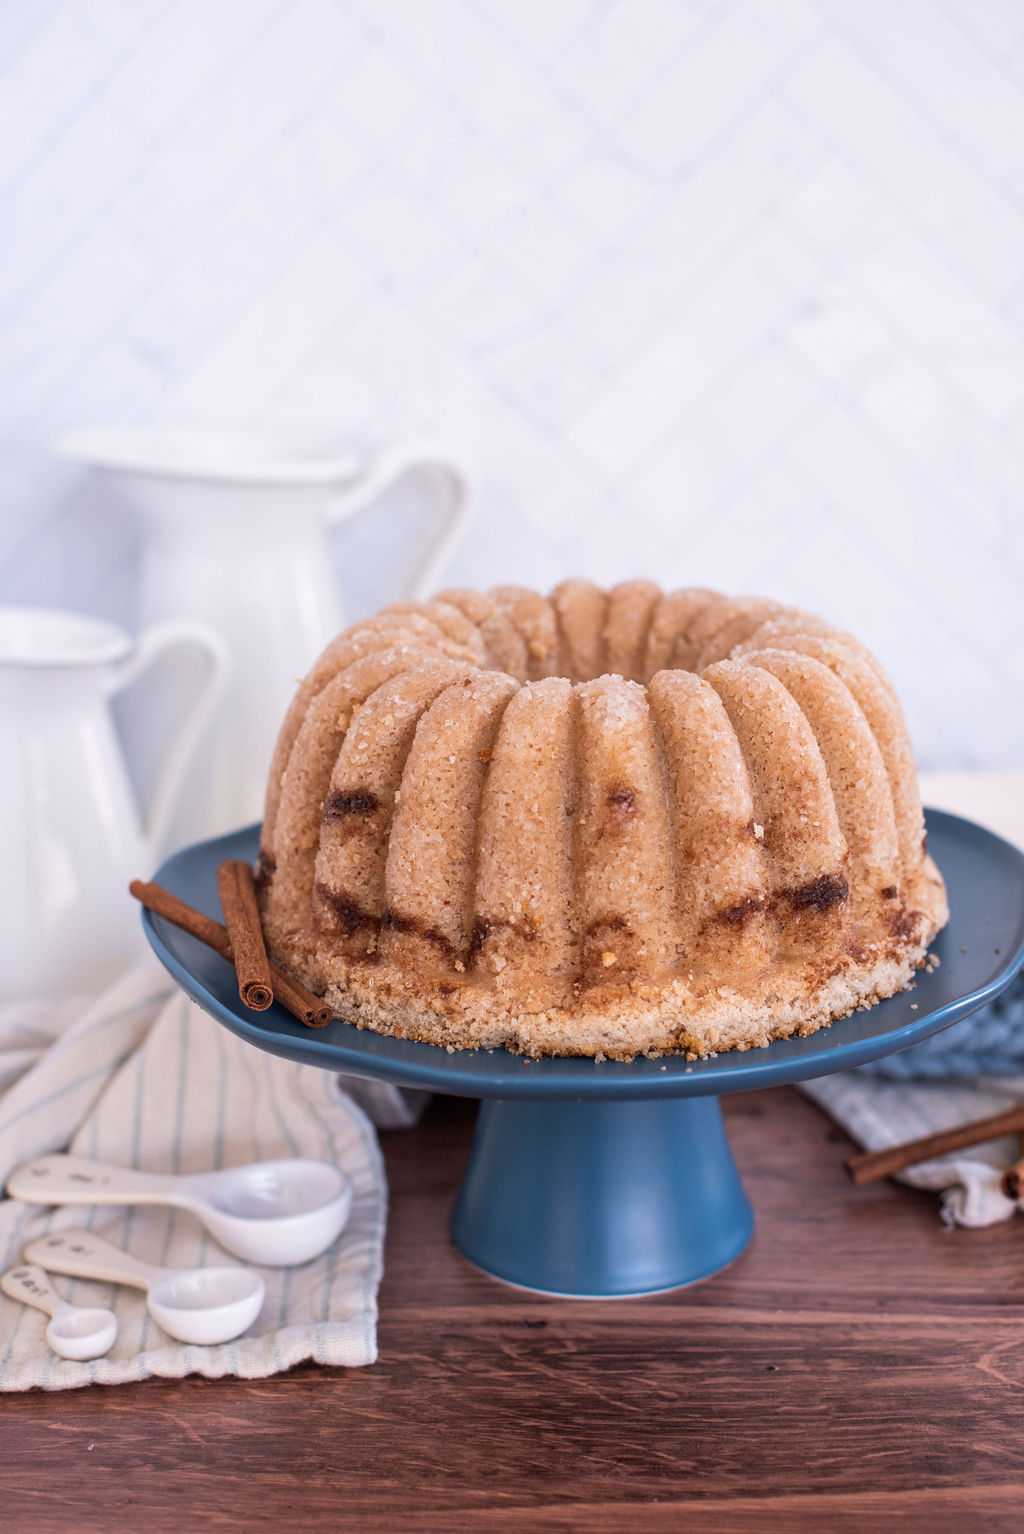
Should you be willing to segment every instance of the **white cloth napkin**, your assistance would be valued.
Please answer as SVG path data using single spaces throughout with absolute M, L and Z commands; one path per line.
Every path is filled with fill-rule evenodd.
M 353 1213 L 339 1238 L 323 1256 L 298 1269 L 260 1269 L 268 1290 L 262 1312 L 244 1337 L 219 1347 L 186 1345 L 170 1339 L 148 1315 L 142 1290 L 58 1277 L 53 1287 L 74 1304 L 110 1307 L 118 1315 L 119 1337 L 107 1357 L 84 1364 L 61 1360 L 44 1343 L 46 1316 L 0 1295 L 0 1390 L 51 1389 L 193 1373 L 261 1378 L 308 1359 L 331 1365 L 366 1365 L 376 1358 L 376 1297 L 381 1271 L 388 1192 L 371 1113 L 384 1128 L 414 1123 L 420 1098 L 387 1086 L 345 1078 L 362 1099 L 359 1107 L 332 1072 L 286 1062 L 235 1038 L 173 987 L 155 959 L 147 955 L 67 1026 L 75 1006 L 7 1005 L 0 1012 L 0 1183 L 20 1164 L 38 1154 L 63 1150 L 153 1172 L 188 1173 L 283 1156 L 304 1156 L 335 1162 L 353 1179 Z M 0 1202 L 0 1261 L 5 1269 L 19 1261 L 23 1242 L 50 1229 L 84 1225 L 133 1255 L 161 1266 L 184 1267 L 233 1262 L 192 1215 L 159 1207 L 43 1210 L 7 1198 Z
M 938 1036 L 932 1049 L 920 1052 L 922 1079 L 886 1080 L 872 1074 L 869 1067 L 804 1083 L 801 1089 L 868 1150 L 881 1149 L 1000 1112 L 1024 1100 L 1024 1079 L 1018 1075 L 958 1075 L 970 1053 L 971 1019 Z M 978 1227 L 1007 1219 L 1024 1205 L 1005 1198 L 999 1186 L 1002 1173 L 1022 1156 L 1022 1144 L 1016 1135 L 1007 1137 L 911 1167 L 896 1175 L 901 1182 L 942 1193 L 939 1210 L 946 1223 Z M 969 817 L 1024 848 L 1024 773 L 964 773 L 922 775 L 921 785 L 924 802 Z M 941 1067 L 942 1040 L 950 1043 L 948 1078 L 934 1080 Z

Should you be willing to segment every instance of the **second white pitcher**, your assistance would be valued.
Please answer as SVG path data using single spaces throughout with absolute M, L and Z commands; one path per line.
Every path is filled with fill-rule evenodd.
M 147 528 L 140 596 L 140 622 L 185 616 L 209 623 L 225 637 L 233 660 L 233 681 L 174 823 L 173 846 L 232 829 L 259 818 L 276 729 L 299 679 L 345 621 L 335 584 L 327 540 L 328 528 L 373 502 L 404 475 L 435 469 L 448 487 L 436 530 L 402 595 L 417 598 L 432 590 L 468 518 L 466 478 L 447 453 L 430 445 L 397 445 L 365 460 L 274 438 L 156 428 L 126 428 L 79 432 L 56 443 L 58 453 L 103 470 Z M 143 730 L 143 748 L 159 731 Z

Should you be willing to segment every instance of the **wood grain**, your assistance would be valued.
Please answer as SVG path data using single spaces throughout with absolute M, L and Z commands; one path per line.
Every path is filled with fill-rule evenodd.
M 691 1290 L 640 1301 L 595 1303 L 548 1300 L 501 1287 L 473 1271 L 446 1242 L 446 1216 L 470 1144 L 473 1104 L 439 1098 L 420 1128 L 383 1136 L 392 1189 L 386 1277 L 381 1292 L 380 1363 L 347 1372 L 309 1366 L 260 1382 L 190 1380 L 6 1397 L 0 1401 L 0 1521 L 5 1532 L 95 1530 L 116 1534 L 289 1527 L 379 1531 L 591 1531 L 595 1534 L 792 1530 L 947 1531 L 1020 1529 L 1024 1479 L 1024 1235 L 1015 1221 L 981 1231 L 944 1231 L 932 1196 L 884 1184 L 854 1190 L 842 1169 L 847 1142 L 795 1091 L 783 1089 L 724 1100 L 728 1123 L 759 1218 L 753 1245 L 727 1272 Z

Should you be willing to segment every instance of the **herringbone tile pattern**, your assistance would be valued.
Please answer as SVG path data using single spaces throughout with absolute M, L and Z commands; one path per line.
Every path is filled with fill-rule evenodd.
M 822 610 L 876 644 L 906 697 L 921 757 L 931 764 L 1021 765 L 1024 750 L 1024 5 L 994 0 L 465 0 L 7 0 L 0 28 L 0 599 L 65 603 L 132 620 L 134 530 L 83 476 L 47 457 L 46 440 L 71 425 L 151 418 L 367 437 L 425 428 L 447 437 L 478 471 L 480 518 L 452 576 L 478 585 L 513 578 L 545 585 L 572 571 L 609 581 L 633 573 L 773 593 Z M 354 611 L 383 599 L 399 565 L 398 514 L 339 534 L 339 565 Z

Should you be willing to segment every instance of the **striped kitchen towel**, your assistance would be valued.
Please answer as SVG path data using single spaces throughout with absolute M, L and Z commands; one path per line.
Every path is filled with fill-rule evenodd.
M 882 1149 L 1001 1112 L 1024 1101 L 1024 1078 L 1004 1077 L 888 1082 L 852 1070 L 801 1084 L 803 1091 L 866 1150 Z M 948 1225 L 981 1226 L 1003 1221 L 1024 1208 L 1024 1200 L 1015 1202 L 1004 1195 L 1000 1186 L 1002 1174 L 1023 1155 L 1020 1137 L 1012 1135 L 925 1162 L 894 1175 L 909 1185 L 941 1193 L 940 1215 Z
M 145 955 L 110 990 L 72 1019 L 74 1003 L 0 1008 L 0 1182 L 32 1156 L 61 1149 L 151 1172 L 188 1173 L 289 1155 L 331 1160 L 351 1177 L 355 1192 L 352 1214 L 341 1236 L 322 1257 L 295 1269 L 261 1269 L 268 1293 L 260 1315 L 244 1337 L 222 1346 L 189 1346 L 167 1337 L 149 1316 L 140 1290 L 57 1277 L 54 1287 L 73 1303 L 114 1308 L 120 1325 L 117 1342 L 107 1357 L 83 1364 L 59 1359 L 45 1345 L 46 1317 L 0 1295 L 0 1389 L 58 1388 L 192 1374 L 263 1377 L 305 1360 L 344 1365 L 370 1364 L 376 1357 L 376 1298 L 381 1272 L 387 1197 L 383 1165 L 370 1114 L 385 1128 L 415 1122 L 420 1100 L 379 1084 L 345 1080 L 361 1097 L 361 1107 L 332 1072 L 294 1064 L 257 1050 L 221 1028 L 172 985 L 155 959 Z M 44 1210 L 5 1198 L 0 1204 L 0 1263 L 17 1264 L 25 1240 L 51 1229 L 85 1224 L 135 1256 L 162 1266 L 189 1267 L 230 1261 L 198 1222 L 185 1212 L 158 1208 Z

